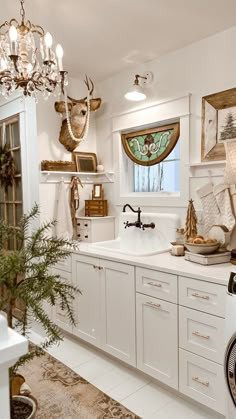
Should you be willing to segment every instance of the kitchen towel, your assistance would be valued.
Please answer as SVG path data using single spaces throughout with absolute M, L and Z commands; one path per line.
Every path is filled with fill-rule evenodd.
M 56 221 L 57 221 L 55 229 L 56 233 L 57 236 L 64 239 L 65 240 L 71 240 L 73 236 L 73 227 L 71 218 L 71 214 L 70 207 L 66 192 L 66 187 L 64 181 L 60 181 L 59 186 L 58 197 L 56 201 Z

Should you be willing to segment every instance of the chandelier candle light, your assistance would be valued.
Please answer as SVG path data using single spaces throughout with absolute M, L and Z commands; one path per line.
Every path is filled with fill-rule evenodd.
M 36 92 L 40 90 L 46 98 L 53 92 L 64 93 L 64 87 L 67 83 L 66 76 L 67 72 L 63 70 L 63 65 L 62 61 L 63 55 L 63 50 L 60 44 L 56 46 L 56 55 L 52 48 L 53 41 L 50 32 L 45 33 L 41 26 L 32 24 L 29 20 L 25 21 L 24 0 L 20 0 L 21 7 L 20 9 L 21 19 L 20 23 L 14 18 L 7 22 L 7 21 L 0 25 L 0 92 L 3 96 L 7 97 L 18 88 L 21 88 L 25 96 L 35 96 Z

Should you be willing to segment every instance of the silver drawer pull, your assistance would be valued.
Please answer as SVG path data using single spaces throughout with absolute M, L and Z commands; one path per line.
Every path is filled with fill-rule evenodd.
M 201 295 L 197 293 L 192 293 L 192 297 L 193 295 L 194 297 L 206 300 L 209 300 L 210 297 L 206 295 Z
M 161 306 L 161 304 L 157 304 L 149 301 L 144 304 L 151 306 L 155 308 L 160 308 Z
M 161 288 L 162 286 L 162 284 L 157 284 L 154 282 L 148 282 L 147 284 L 152 286 Z
M 204 387 L 209 387 L 209 382 L 207 381 L 201 381 L 198 376 L 194 376 L 193 378 L 192 376 L 192 380 L 200 384 L 206 386 Z
M 198 332 L 199 331 L 197 331 L 191 332 L 193 333 L 191 334 L 196 336 L 207 340 L 211 338 L 210 337 L 209 335 L 204 335 Z
M 98 266 L 98 267 L 99 270 L 103 270 L 105 268 L 101 266 Z
M 93 264 L 93 268 L 96 269 L 99 267 L 95 265 L 94 266 Z

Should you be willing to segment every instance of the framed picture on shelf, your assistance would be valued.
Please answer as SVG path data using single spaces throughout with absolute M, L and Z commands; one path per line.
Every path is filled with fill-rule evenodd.
M 226 156 L 225 155 L 224 141 L 231 139 L 236 138 L 236 87 L 231 89 L 209 95 L 202 98 L 202 131 L 201 154 L 201 161 L 212 161 L 225 160 Z
M 76 170 L 79 172 L 96 172 L 97 170 L 97 158 L 95 153 L 83 152 L 73 152 L 72 155 L 72 159 L 76 164 Z
M 92 198 L 94 200 L 103 199 L 103 195 L 104 195 L 103 193 L 102 184 L 95 184 L 93 185 Z

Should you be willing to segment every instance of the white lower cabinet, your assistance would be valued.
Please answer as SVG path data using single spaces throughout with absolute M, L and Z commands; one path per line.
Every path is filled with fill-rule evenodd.
M 74 283 L 83 293 L 75 299 L 75 315 L 77 319 L 77 326 L 73 328 L 58 305 L 54 310 L 54 320 L 59 327 L 102 349 L 108 353 L 148 374 L 152 377 L 221 414 L 225 414 L 225 386 L 223 369 L 224 347 L 223 337 L 225 324 L 224 319 L 226 287 L 195 279 L 182 277 L 152 269 L 136 267 L 123 263 L 81 254 L 73 254 L 72 260 L 54 270 L 62 279 Z
M 179 357 L 179 389 L 182 393 L 207 406 L 223 414 L 225 413 L 225 396 L 226 388 L 224 376 L 223 366 L 186 351 L 181 349 L 180 348 Z
M 71 323 L 65 313 L 61 309 L 59 304 L 56 304 L 53 309 L 53 317 L 54 321 L 58 327 L 67 332 L 72 333 L 73 331 L 73 327 Z M 59 275 L 61 280 L 65 282 L 71 283 L 71 273 L 56 269 L 53 269 L 53 274 Z
M 101 347 L 101 289 L 100 272 L 98 269 L 99 263 L 98 259 L 85 256 L 74 255 L 72 262 L 72 271 L 73 281 L 80 290 L 82 294 L 76 298 L 75 306 L 77 320 L 77 324 L 74 330 L 74 334 L 88 342 L 96 346 Z
M 83 294 L 77 298 L 77 310 L 78 322 L 77 326 L 74 330 L 74 334 L 91 343 L 131 365 L 136 365 L 135 336 L 135 290 L 134 267 L 132 266 L 82 255 L 74 255 L 72 265 L 72 270 L 74 281 Z
M 102 300 L 102 348 L 107 352 L 113 355 L 131 365 L 136 366 L 135 320 L 135 288 L 134 267 L 132 266 L 105 260 L 100 261 L 102 269 Z
M 136 316 L 137 338 L 137 367 L 141 370 L 164 383 L 175 389 L 178 389 L 178 322 L 177 305 L 152 297 L 136 293 Z

